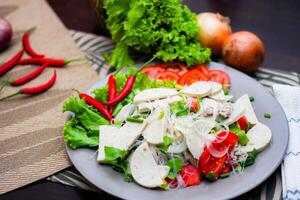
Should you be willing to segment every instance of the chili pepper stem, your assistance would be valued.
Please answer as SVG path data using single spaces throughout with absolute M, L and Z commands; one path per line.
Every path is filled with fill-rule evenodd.
M 18 92 L 17 90 L 17 92 L 7 96 L 0 98 L 0 101 L 2 101 L 9 98 L 16 96 L 23 93 L 23 92 L 19 90 Z
M 11 82 L 7 80 L 3 80 L 1 85 L 0 86 L 0 94 L 1 92 L 5 86 L 10 85 L 11 85 Z
M 68 59 L 64 59 L 65 64 L 68 64 L 72 62 L 81 61 L 87 59 L 82 57 L 80 58 Z
M 32 27 L 25 31 L 26 34 L 30 34 L 37 28 L 35 27 L 36 26 Z

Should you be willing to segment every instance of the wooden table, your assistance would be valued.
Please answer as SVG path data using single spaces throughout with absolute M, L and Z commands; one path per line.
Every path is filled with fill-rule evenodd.
M 217 12 L 230 17 L 232 22 L 233 31 L 246 30 L 254 32 L 260 36 L 264 42 L 266 46 L 267 55 L 263 67 L 270 68 L 275 68 L 284 70 L 300 72 L 299 62 L 300 64 L 300 43 L 297 37 L 300 35 L 300 27 L 298 22 L 300 21 L 300 13 L 297 8 L 300 8 L 300 1 L 296 0 L 287 0 L 283 1 L 279 0 L 203 0 L 199 1 L 191 0 L 184 1 L 193 11 L 198 12 L 208 11 Z M 1 196 L 0 200 L 11 199 L 51 200 L 70 199 L 74 200 L 81 199 L 109 199 L 109 195 L 101 195 L 96 193 L 80 190 L 59 184 L 52 183 L 45 180 L 42 180 Z M 102 34 L 98 26 L 94 15 L 91 11 L 88 0 L 47 0 L 58 15 L 68 28 L 98 34 Z

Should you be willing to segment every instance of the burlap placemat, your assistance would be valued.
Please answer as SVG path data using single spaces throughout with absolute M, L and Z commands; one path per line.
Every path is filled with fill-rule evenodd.
M 50 175 L 71 165 L 70 164 L 64 146 L 62 130 L 66 117 L 61 111 L 62 103 L 72 92 L 72 88 L 83 90 L 93 83 L 97 81 L 97 76 L 87 62 L 70 63 L 67 67 L 57 69 L 57 79 L 54 87 L 42 94 L 35 96 L 21 96 L 5 101 L 0 101 L 0 194 L 4 193 Z M 33 1 L 23 0 L 0 0 L 0 16 L 3 15 L 11 22 L 14 30 L 14 36 L 13 41 L 9 48 L 5 51 L 0 53 L 0 63 L 4 62 L 21 49 L 21 33 L 33 26 L 37 28 L 31 37 L 32 46 L 39 52 L 44 53 L 49 57 L 68 58 L 82 57 L 84 56 L 79 49 L 71 39 L 67 30 L 44 0 L 37 0 Z M 36 68 L 36 66 L 18 66 L 0 79 L 0 81 L 7 78 L 16 78 L 25 74 Z M 37 79 L 30 82 L 25 86 L 33 86 L 48 80 L 53 72 L 53 68 L 48 68 Z M 18 88 L 7 87 L 0 95 L 2 96 L 16 92 Z

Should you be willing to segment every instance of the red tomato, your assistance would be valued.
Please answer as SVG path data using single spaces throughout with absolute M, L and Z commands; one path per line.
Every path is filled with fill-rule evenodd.
M 165 71 L 165 68 L 164 68 L 159 65 L 151 65 L 144 67 L 141 71 L 141 73 L 145 73 L 146 74 L 151 78 L 156 78 L 157 75 Z
M 173 71 L 179 75 L 182 75 L 189 70 L 188 69 L 183 63 L 177 62 L 168 62 L 160 65 L 170 71 Z
M 246 133 L 248 126 L 248 121 L 246 117 L 244 116 L 243 116 L 236 121 L 238 122 L 236 122 L 240 129 L 245 131 Z
M 224 156 L 220 158 L 213 157 L 210 152 L 206 147 L 199 160 L 199 167 L 202 173 L 203 173 L 205 177 L 211 180 L 217 180 L 219 176 L 221 173 L 226 161 L 228 160 L 227 155 Z
M 198 168 L 192 165 L 184 165 L 179 172 L 186 186 L 191 186 L 200 184 L 201 180 L 201 177 L 200 172 Z
M 219 140 L 214 140 L 212 143 L 217 150 L 221 151 L 223 149 L 218 149 L 218 147 L 223 148 L 224 148 L 224 147 L 229 149 L 229 152 L 233 150 L 234 146 L 237 144 L 238 140 L 238 136 L 235 134 L 231 132 L 228 132 L 228 135 L 226 131 L 223 131 L 217 134 L 219 135 L 216 135 L 220 138 L 222 138 L 222 142 L 217 141 Z M 226 135 L 228 136 L 224 139 L 221 137 L 224 137 Z
M 210 76 L 209 73 L 208 66 L 204 64 L 197 64 L 199 65 L 194 65 L 194 67 L 202 72 L 205 76 L 209 77 Z
M 222 157 L 218 158 L 214 157 L 206 147 L 204 151 L 200 157 L 199 162 L 199 167 L 202 172 L 205 176 L 207 178 L 211 180 L 215 180 L 218 179 L 219 175 L 222 174 L 222 170 L 224 169 L 225 164 L 228 159 L 228 155 L 227 154 Z M 229 132 L 228 135 L 226 131 L 224 131 L 217 134 L 218 137 L 223 137 L 227 134 L 226 138 L 220 141 L 219 139 L 214 140 L 211 144 L 216 150 L 221 151 L 225 149 L 223 148 L 228 148 L 229 153 L 230 152 L 238 142 L 238 136 L 237 136 L 233 133 Z
M 225 72 L 220 70 L 210 70 L 209 72 L 210 80 L 215 82 L 219 82 L 219 83 L 223 84 L 223 85 L 225 89 L 229 89 L 230 87 L 230 79 L 229 75 Z
M 198 107 L 198 102 L 197 98 L 194 97 L 187 99 L 191 102 L 188 102 L 188 104 L 190 108 L 190 110 L 194 111 L 192 112 L 197 112 L 199 108 Z
M 189 85 L 197 81 L 208 81 L 209 79 L 209 77 L 205 76 L 200 70 L 196 69 L 191 69 L 193 70 L 190 70 L 182 75 L 180 79 L 178 80 L 178 84 L 185 85 Z
M 160 72 L 160 73 L 156 75 L 156 79 L 165 80 L 173 80 L 177 82 L 179 80 L 180 76 L 176 73 L 172 71 L 166 70 L 167 71 Z
M 231 165 L 229 164 L 225 164 L 223 167 L 222 172 L 221 170 L 221 174 L 229 173 L 230 171 Z
M 174 188 L 176 188 L 178 185 L 178 183 L 176 179 L 172 180 L 172 179 L 167 178 L 164 180 L 168 183 L 169 187 Z

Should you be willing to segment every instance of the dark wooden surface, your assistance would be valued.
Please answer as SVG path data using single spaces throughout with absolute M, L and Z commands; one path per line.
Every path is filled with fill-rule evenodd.
M 186 0 L 185 2 L 193 11 L 198 12 L 208 11 L 217 12 L 230 17 L 232 23 L 233 31 L 246 30 L 254 32 L 261 37 L 266 47 L 267 54 L 263 66 L 267 68 L 275 68 L 285 70 L 300 72 L 300 42 L 296 36 L 300 36 L 300 14 L 299 10 L 300 6 L 300 1 L 296 0 L 202 0 Z M 108 199 L 110 196 L 80 190 L 59 184 L 56 184 L 43 180 L 0 196 L 0 200 L 22 199 L 41 200 L 66 200 L 70 199 L 74 200 L 87 199 Z M 102 34 L 94 15 L 91 10 L 88 0 L 47 0 L 66 26 L 68 28 L 98 34 Z

